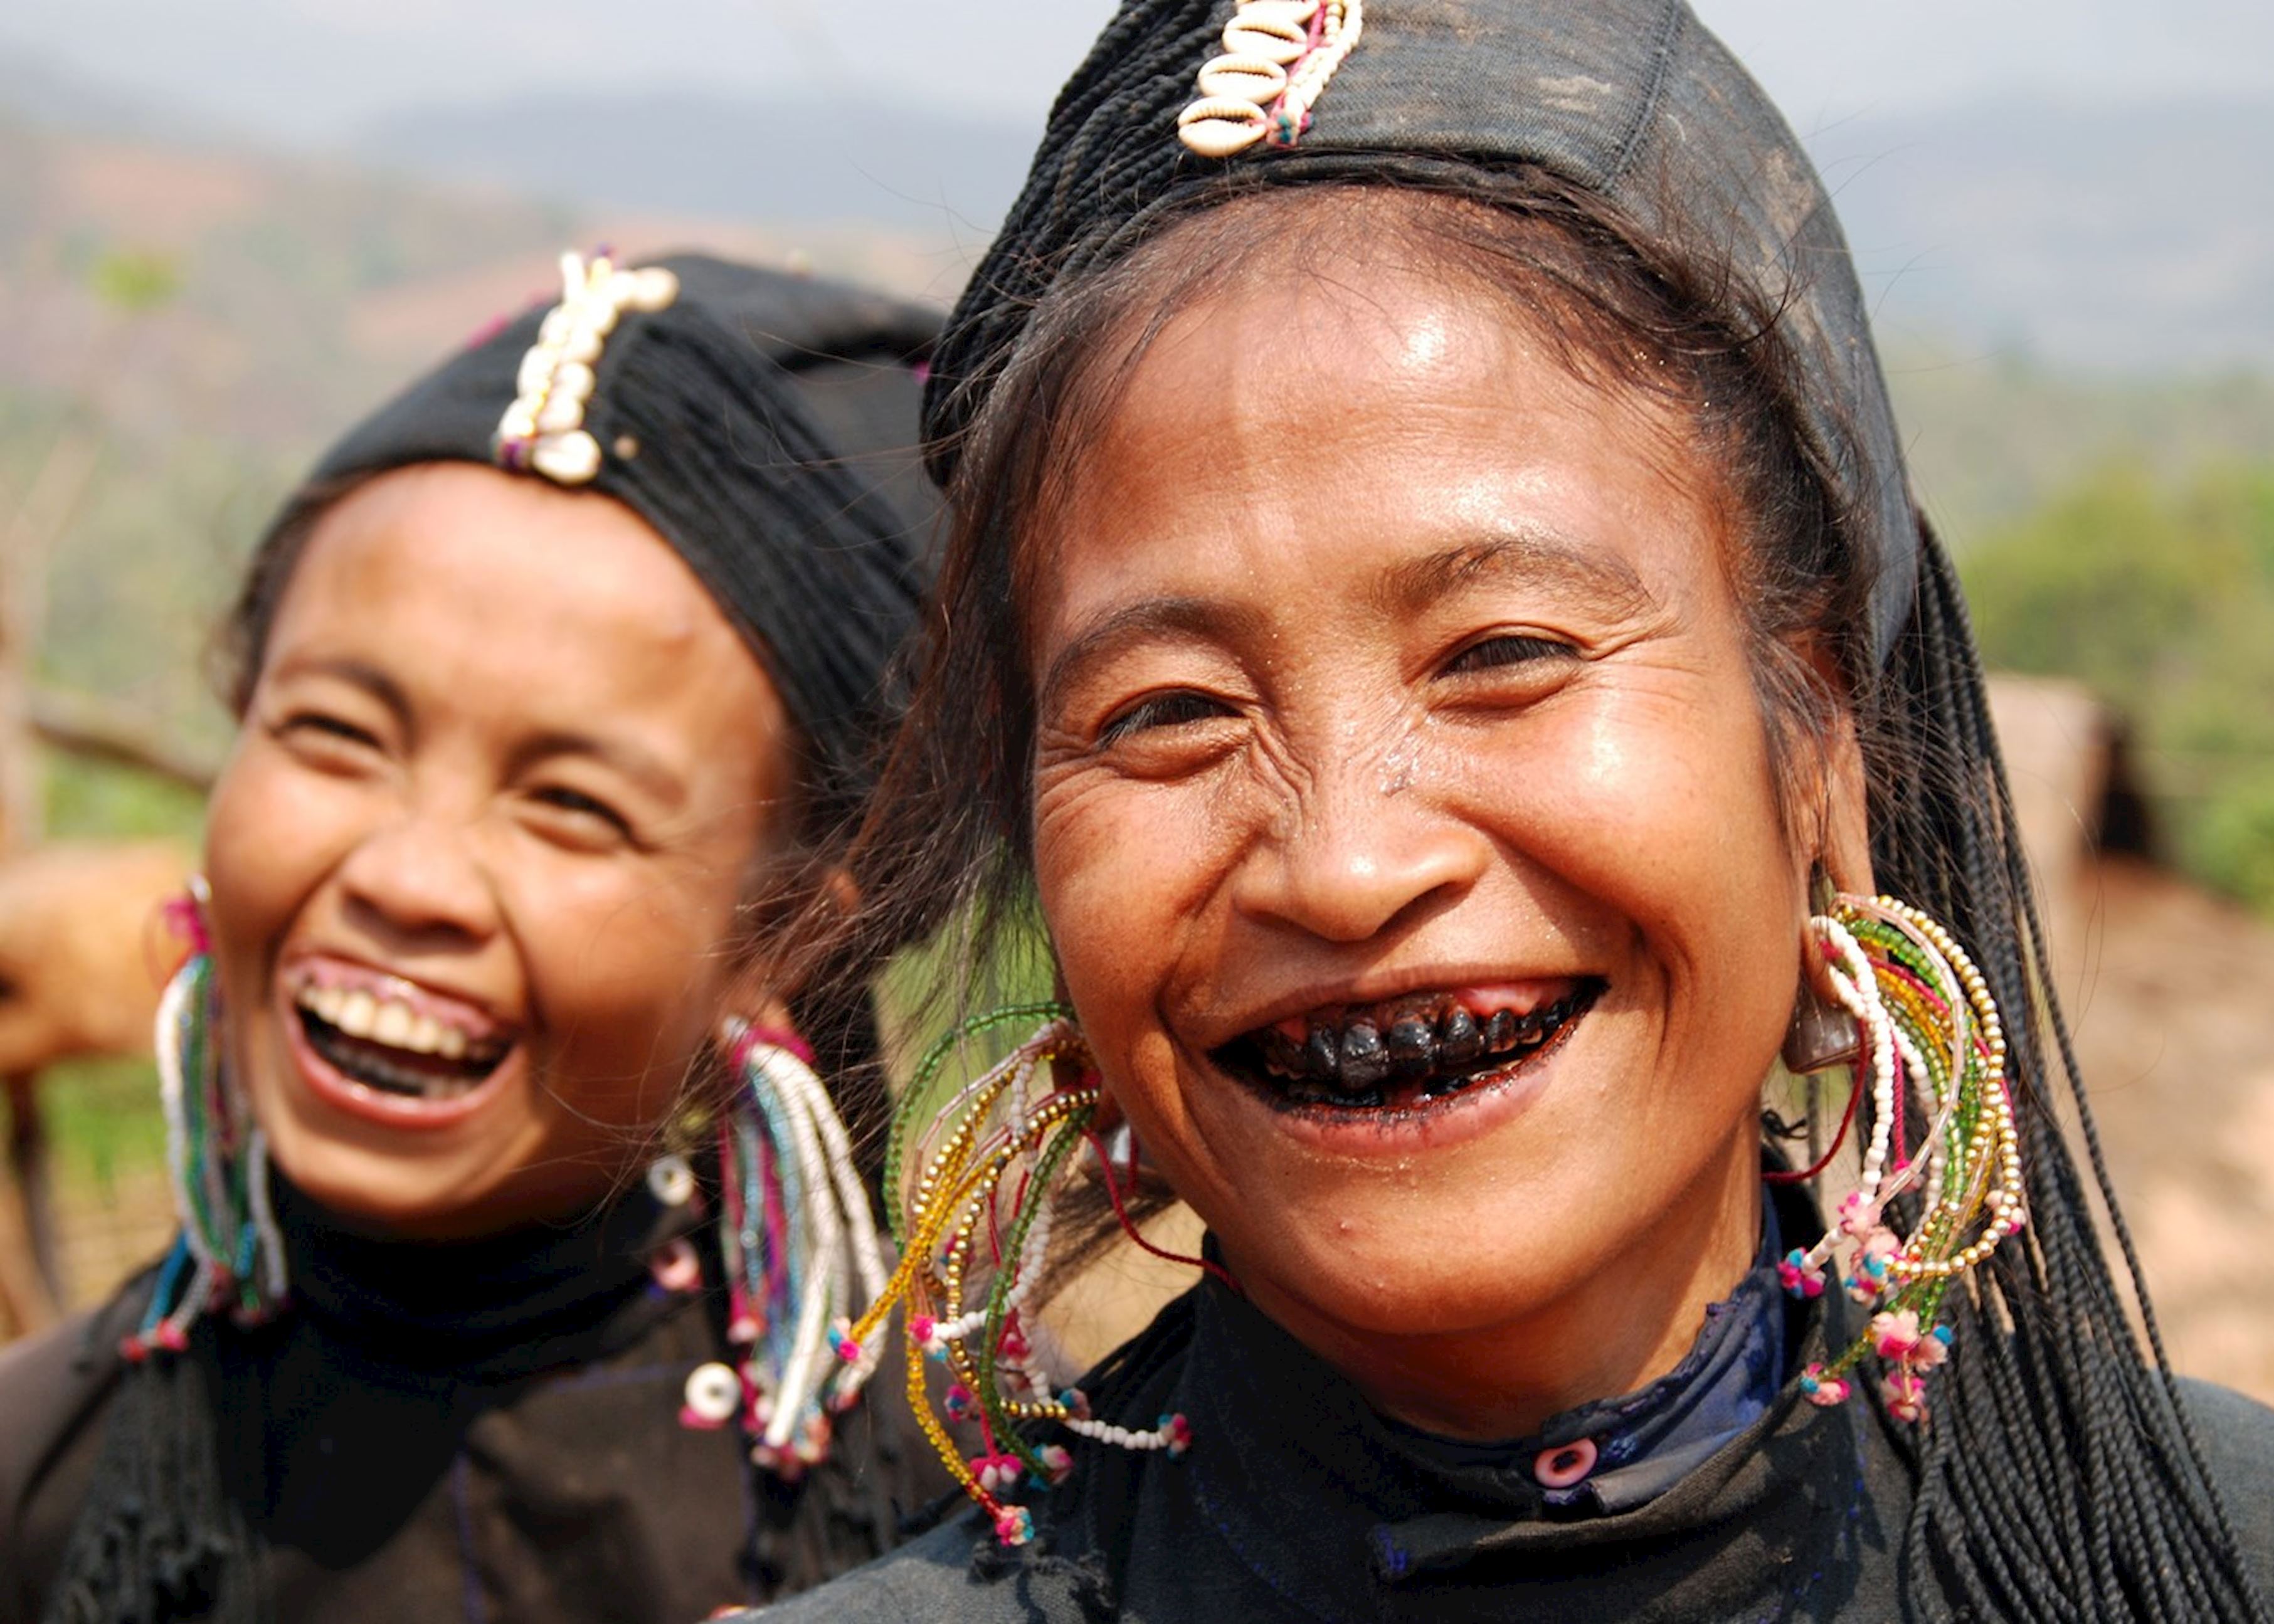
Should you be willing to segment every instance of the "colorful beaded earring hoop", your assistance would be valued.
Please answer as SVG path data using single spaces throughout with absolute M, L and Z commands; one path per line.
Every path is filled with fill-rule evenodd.
M 1058 1387 L 1042 1364 L 1023 1315 L 1048 1259 L 1053 1201 L 1072 1177 L 1085 1149 L 1098 1156 L 1117 1214 L 1129 1225 L 1106 1147 L 1095 1129 L 1102 1093 L 1086 1049 L 1065 1008 L 1043 1003 L 993 1012 L 947 1035 L 923 1057 L 895 1114 L 887 1149 L 885 1187 L 894 1211 L 901 1260 L 869 1312 L 834 1337 L 840 1357 L 858 1373 L 875 1361 L 874 1344 L 893 1307 L 906 1306 L 907 1387 L 913 1410 L 948 1470 L 988 1515 L 1003 1545 L 1024 1545 L 1034 1533 L 1030 1512 L 1005 1498 L 1023 1482 L 1057 1483 L 1073 1468 L 1067 1450 L 1031 1441 L 1027 1427 L 1053 1422 L 1076 1436 L 1130 1449 L 1181 1455 L 1191 1435 L 1182 1415 L 1163 1415 L 1155 1428 L 1136 1432 L 1096 1419 L 1079 1389 Z M 1040 1019 L 1043 1025 L 1002 1061 L 941 1101 L 937 1097 L 945 1061 L 961 1041 L 1011 1023 Z M 968 1459 L 930 1407 L 926 1360 L 944 1364 L 949 1380 L 943 1407 L 949 1420 L 975 1425 L 982 1452 Z
M 1999 1012 L 1979 971 L 1946 929 L 1922 912 L 1886 897 L 1866 898 L 1841 893 L 1808 922 L 1836 1004 L 1854 1024 L 1856 1082 L 1841 1132 L 1843 1138 L 1867 1082 L 1873 1112 L 1858 1187 L 1840 1203 L 1836 1226 L 1811 1248 L 1793 1250 L 1779 1267 L 1785 1289 L 1802 1298 L 1821 1295 L 1834 1264 L 1853 1299 L 1877 1309 L 1866 1330 L 1834 1359 L 1803 1372 L 1803 1391 L 1816 1404 L 1837 1404 L 1849 1395 L 1852 1376 L 1868 1355 L 1882 1361 L 1881 1395 L 1892 1417 L 1915 1423 L 1925 1416 L 1924 1377 L 1946 1358 L 1951 1330 L 1937 1321 L 1947 1290 L 2026 1222 L 2018 1133 L 2005 1073 L 2006 1045 Z M 1918 1215 L 1906 1236 L 1893 1227 L 1894 1202 L 1915 1195 Z M 1839 1046 L 1819 1033 L 1818 1051 Z
M 139 1327 L 122 1340 L 122 1356 L 138 1363 L 155 1350 L 175 1354 L 187 1349 L 192 1327 L 212 1311 L 225 1311 L 240 1324 L 259 1323 L 281 1309 L 288 1294 L 284 1252 L 269 1203 L 266 1140 L 223 1065 L 217 1039 L 218 993 L 204 912 L 207 895 L 202 877 L 192 878 L 189 894 L 167 908 L 168 921 L 189 944 L 189 954 L 166 986 L 156 1019 L 154 1045 L 167 1133 L 167 1164 L 179 1227 Z
M 825 1457 L 831 1440 L 830 1414 L 853 1403 L 870 1365 L 840 1364 L 832 1354 L 840 1322 L 871 1307 L 887 1282 L 885 1258 L 848 1135 L 800 1038 L 731 1020 L 722 1035 L 737 1087 L 717 1127 L 723 1212 L 716 1227 L 728 1299 L 727 1340 L 742 1351 L 735 1365 L 707 1363 L 689 1376 L 681 1419 L 688 1427 L 717 1428 L 736 1421 L 749 1438 L 753 1462 L 789 1480 Z M 697 1197 L 697 1180 L 683 1158 L 662 1157 L 649 1169 L 650 1190 L 666 1205 L 680 1205 Z M 674 1267 L 699 1287 L 700 1267 L 688 1247 Z

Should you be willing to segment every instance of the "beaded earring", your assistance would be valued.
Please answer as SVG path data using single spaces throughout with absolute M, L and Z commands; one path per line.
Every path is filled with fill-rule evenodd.
M 203 913 L 207 896 L 202 878 L 192 878 L 190 894 L 167 908 L 168 921 L 188 942 L 190 952 L 164 990 L 156 1019 L 154 1046 L 167 1134 L 167 1163 L 179 1226 L 141 1324 L 121 1341 L 122 1356 L 137 1363 L 154 1350 L 176 1354 L 186 1349 L 193 1324 L 210 1312 L 225 1309 L 239 1324 L 259 1323 L 282 1308 L 287 1294 L 284 1251 L 269 1204 L 266 1139 L 222 1063 L 216 1032 L 219 996 Z
M 838 1324 L 872 1305 L 887 1283 L 884 1254 L 847 1132 L 811 1063 L 812 1052 L 796 1036 L 731 1020 L 722 1035 L 737 1089 L 717 1129 L 723 1209 L 716 1229 L 728 1297 L 728 1340 L 742 1351 L 736 1365 L 706 1364 L 689 1376 L 681 1419 L 689 1427 L 717 1428 L 736 1420 L 749 1440 L 752 1462 L 788 1480 L 825 1458 L 831 1438 L 830 1414 L 851 1404 L 870 1370 L 857 1361 L 847 1366 L 831 1357 Z M 668 1155 L 651 1166 L 649 1188 L 666 1205 L 681 1205 L 696 1196 L 696 1178 L 682 1158 Z M 667 1261 L 700 1286 L 699 1267 L 690 1249 Z
M 1980 971 L 1943 927 L 1918 910 L 1884 896 L 1868 898 L 1840 893 L 1808 925 L 1836 1004 L 1854 1023 L 1856 1083 L 1841 1131 L 1843 1138 L 1868 1079 L 1873 1109 L 1858 1187 L 1839 1204 L 1837 1224 L 1812 1247 L 1790 1252 L 1778 1271 L 1786 1290 L 1801 1298 L 1820 1296 L 1834 1263 L 1851 1297 L 1876 1310 L 1865 1331 L 1831 1362 L 1809 1365 L 1800 1379 L 1804 1394 L 1818 1405 L 1837 1404 L 1850 1394 L 1852 1376 L 1868 1355 L 1882 1361 L 1881 1395 L 1892 1417 L 1915 1423 L 1925 1416 L 1924 1377 L 1946 1358 L 1951 1332 L 1937 1317 L 1951 1284 L 2026 1222 L 2018 1133 L 2005 1072 L 2006 1046 L 1999 1013 Z M 1916 1192 L 1919 1211 L 1908 1236 L 1892 1227 L 1893 1203 Z
M 1107 1151 L 1095 1129 L 1102 1090 L 1068 1011 L 1056 1004 L 1031 1004 L 991 1013 L 943 1038 L 922 1060 L 894 1116 L 887 1148 L 885 1190 L 894 1210 L 900 1262 L 867 1313 L 833 1335 L 838 1355 L 856 1373 L 874 1364 L 874 1343 L 894 1306 L 906 1306 L 907 1389 L 915 1415 L 948 1470 L 987 1515 L 1004 1545 L 1024 1545 L 1034 1534 L 1030 1512 L 1005 1498 L 1022 1483 L 1056 1484 L 1073 1468 L 1065 1448 L 1032 1442 L 1022 1429 L 1036 1422 L 1056 1423 L 1077 1436 L 1131 1449 L 1182 1455 L 1191 1436 L 1182 1415 L 1163 1415 L 1153 1429 L 1135 1432 L 1094 1418 L 1080 1389 L 1056 1387 L 1021 1317 L 1048 1260 L 1052 1207 L 1086 1149 L 1098 1156 L 1118 1214 L 1122 1204 Z M 1040 1018 L 1044 1024 L 999 1063 L 939 1103 L 935 1098 L 945 1060 L 962 1041 L 1010 1023 Z M 949 1381 L 943 1405 L 948 1420 L 975 1425 L 982 1452 L 968 1459 L 930 1407 L 926 1360 L 944 1364 Z

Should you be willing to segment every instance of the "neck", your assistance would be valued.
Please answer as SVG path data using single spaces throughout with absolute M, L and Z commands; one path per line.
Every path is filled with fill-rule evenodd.
M 1621 1253 L 1593 1262 L 1572 1289 L 1506 1322 L 1444 1332 L 1388 1333 L 1348 1326 L 1251 1280 L 1255 1305 L 1350 1380 L 1376 1410 L 1405 1424 L 1443 1436 L 1490 1442 L 1533 1436 L 1553 1417 L 1585 1403 L 1631 1392 L 1673 1370 L 1691 1350 L 1711 1304 L 1729 1296 L 1756 1260 L 1761 1222 L 1760 1163 L 1750 1121 L 1741 1137 L 1656 1222 L 1640 1226 L 1633 1243 Z M 1696 1237 L 1695 1245 L 1668 1244 L 1668 1233 Z

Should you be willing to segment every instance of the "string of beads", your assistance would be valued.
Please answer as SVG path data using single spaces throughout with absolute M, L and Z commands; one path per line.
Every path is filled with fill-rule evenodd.
M 831 1414 L 854 1403 L 875 1361 L 840 1365 L 828 1357 L 835 1324 L 874 1303 L 888 1278 L 884 1252 L 847 1134 L 798 1039 L 730 1020 L 724 1037 L 742 1092 L 717 1124 L 723 1211 L 716 1229 L 728 1296 L 727 1338 L 743 1352 L 735 1364 L 709 1363 L 689 1374 L 683 1394 L 682 1425 L 712 1429 L 737 1420 L 750 1440 L 753 1462 L 790 1480 L 825 1457 L 831 1440 Z M 681 1159 L 670 1155 L 651 1167 L 650 1188 L 669 1205 L 697 1199 L 697 1180 Z
M 1810 925 L 1835 998 L 1865 1037 L 1858 1072 L 1868 1067 L 1873 1116 L 1858 1185 L 1840 1205 L 1838 1222 L 1815 1246 L 1792 1251 L 1779 1267 L 1783 1285 L 1796 1297 L 1821 1295 L 1830 1267 L 1840 1261 L 1842 1284 L 1855 1300 L 1877 1308 L 1865 1331 L 1835 1358 L 1803 1371 L 1802 1388 L 1818 1404 L 1841 1403 L 1851 1392 L 1850 1376 L 1868 1355 L 1883 1361 L 1881 1396 L 1892 1417 L 1915 1423 L 1925 1415 L 1924 1378 L 1947 1358 L 1951 1331 L 1936 1322 L 1946 1291 L 2026 1222 L 2018 1130 L 2006 1078 L 2007 1045 L 1999 1017 L 1983 975 L 1947 931 L 1924 913 L 1891 898 L 1841 896 Z M 1920 1215 L 1906 1237 L 1890 1222 L 1896 1199 L 1916 1192 Z M 1914 1109 L 1921 1127 L 1915 1138 L 1906 1132 Z
M 192 941 L 192 951 L 169 982 L 157 1013 L 155 1046 L 167 1136 L 167 1158 L 179 1226 L 142 1321 L 120 1344 L 124 1357 L 137 1363 L 154 1350 L 176 1354 L 186 1349 L 192 1327 L 208 1312 L 226 1311 L 241 1324 L 259 1323 L 280 1310 L 288 1296 L 284 1248 L 268 1200 L 266 1140 L 222 1067 L 214 1017 L 218 996 L 208 943 L 194 905 L 184 903 L 169 915 Z
M 1024 1426 L 1053 1422 L 1082 1437 L 1130 1449 L 1181 1455 L 1191 1439 L 1184 1417 L 1170 1415 L 1145 1431 L 1106 1424 L 1092 1417 L 1079 1388 L 1059 1388 L 1042 1365 L 1021 1316 L 1048 1259 L 1052 1198 L 1087 1147 L 1098 1144 L 1092 1129 L 1102 1094 L 1074 1027 L 1057 1005 L 1028 1005 L 998 1012 L 944 1038 L 921 1062 L 897 1109 L 888 1143 L 885 1188 L 894 1199 L 900 1262 L 866 1313 L 833 1334 L 839 1357 L 857 1371 L 873 1358 L 872 1345 L 894 1306 L 907 1308 L 906 1376 L 911 1409 L 951 1474 L 984 1510 L 1005 1545 L 1024 1545 L 1034 1534 L 1030 1512 L 1005 1498 L 1024 1482 L 1059 1482 L 1073 1465 L 1065 1448 L 1033 1442 Z M 936 1098 L 945 1058 L 959 1041 L 1010 1021 L 1041 1017 L 1046 1024 L 1000 1062 L 940 1102 Z M 945 1365 L 949 1382 L 942 1406 L 949 1420 L 975 1425 L 983 1450 L 968 1459 L 930 1408 L 926 1366 L 932 1360 Z M 1058 1082 L 1062 1071 L 1080 1077 L 1071 1087 Z

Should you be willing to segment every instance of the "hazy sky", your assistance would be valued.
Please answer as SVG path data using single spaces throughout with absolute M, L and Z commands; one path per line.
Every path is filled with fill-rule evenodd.
M 844 96 L 847 118 L 871 95 L 947 103 L 1031 125 L 1112 5 L 1108 0 L 8 0 L 0 9 L 0 46 L 26 49 L 88 79 L 200 110 L 261 133 L 321 142 L 376 114 L 422 100 L 487 99 L 507 91 L 606 84 L 637 87 L 702 86 L 749 94 L 798 78 Z M 1999 93 L 2095 98 L 2240 92 L 2274 97 L 2274 6 L 2264 0 L 1698 0 L 1698 10 L 1758 72 L 1803 132 L 1850 118 Z

